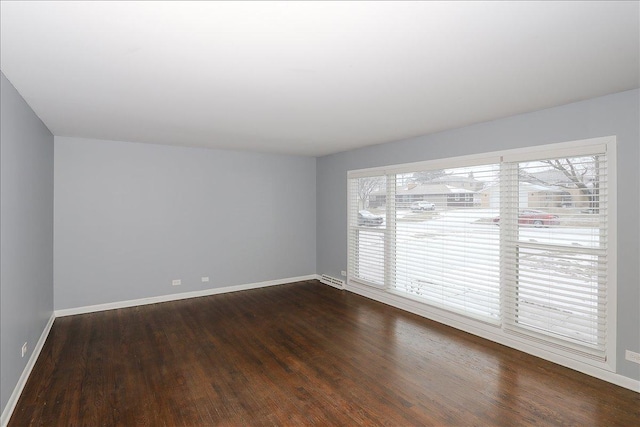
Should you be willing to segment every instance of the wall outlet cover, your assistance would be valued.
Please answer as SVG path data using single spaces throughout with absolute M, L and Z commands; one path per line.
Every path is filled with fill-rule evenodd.
M 172 280 L 172 286 L 176 286 L 181 285 L 181 279 L 176 279 Z
M 640 364 L 640 353 L 638 353 L 628 350 L 626 350 L 625 355 L 626 359 L 633 362 Z

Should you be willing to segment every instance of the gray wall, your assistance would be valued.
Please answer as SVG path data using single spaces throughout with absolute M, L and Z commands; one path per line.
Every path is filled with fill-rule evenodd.
M 315 274 L 316 225 L 315 162 L 314 158 L 60 137 L 55 137 L 55 260 L 54 286 L 56 310 L 106 303 Z M 182 286 L 171 286 L 171 279 L 182 279 Z M 210 276 L 210 283 L 201 283 L 200 276 Z
M 0 406 L 3 411 L 53 311 L 53 193 L 54 137 L 26 103 L 4 75 L 0 73 L 0 373 Z M 28 353 L 22 359 L 21 348 L 24 342 L 28 342 Z
M 319 158 L 317 164 L 317 261 L 318 273 L 340 277 L 340 270 L 346 270 L 347 256 L 346 206 L 347 196 L 346 174 L 348 170 L 442 158 L 611 135 L 616 135 L 618 143 L 618 241 L 617 368 L 619 374 L 635 379 L 640 379 L 640 369 L 637 364 L 624 360 L 624 349 L 640 352 L 640 280 L 638 275 L 639 245 L 639 166 L 640 90 L 634 90 L 585 101 L 421 137 L 364 148 Z

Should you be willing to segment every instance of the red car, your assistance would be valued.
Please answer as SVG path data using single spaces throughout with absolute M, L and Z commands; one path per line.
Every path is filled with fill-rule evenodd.
M 528 209 L 519 211 L 518 222 L 519 225 L 531 225 L 535 227 L 543 227 L 556 226 L 560 224 L 558 215 L 556 215 L 541 211 L 537 210 Z M 497 217 L 492 220 L 497 225 L 499 225 L 500 217 Z

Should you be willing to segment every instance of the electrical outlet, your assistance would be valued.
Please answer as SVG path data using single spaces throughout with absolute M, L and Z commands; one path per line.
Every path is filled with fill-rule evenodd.
M 27 352 L 28 348 L 27 347 L 27 342 L 25 342 L 22 347 L 21 352 L 21 357 L 24 357 Z
M 347 272 L 343 270 L 342 272 L 341 270 L 341 274 L 344 278 L 345 277 L 347 276 Z
M 176 279 L 172 280 L 172 286 L 177 286 L 181 285 L 181 279 Z
M 201 282 L 209 282 L 209 278 L 208 276 L 206 277 L 201 277 Z
M 638 353 L 628 350 L 626 350 L 625 355 L 626 359 L 633 362 L 640 364 L 640 353 Z

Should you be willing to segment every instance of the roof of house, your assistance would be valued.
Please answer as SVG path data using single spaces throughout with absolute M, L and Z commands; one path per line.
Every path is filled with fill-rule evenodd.
M 535 192 L 564 192 L 568 191 L 564 188 L 556 186 L 546 186 L 538 184 L 534 184 L 527 182 L 519 182 L 520 191 Z M 499 191 L 499 184 L 492 184 L 479 191 L 481 193 L 488 193 L 494 191 Z
M 400 195 L 435 195 L 448 194 L 471 193 L 477 193 L 471 190 L 444 184 L 420 184 L 415 186 L 406 186 L 396 189 L 396 193 Z

